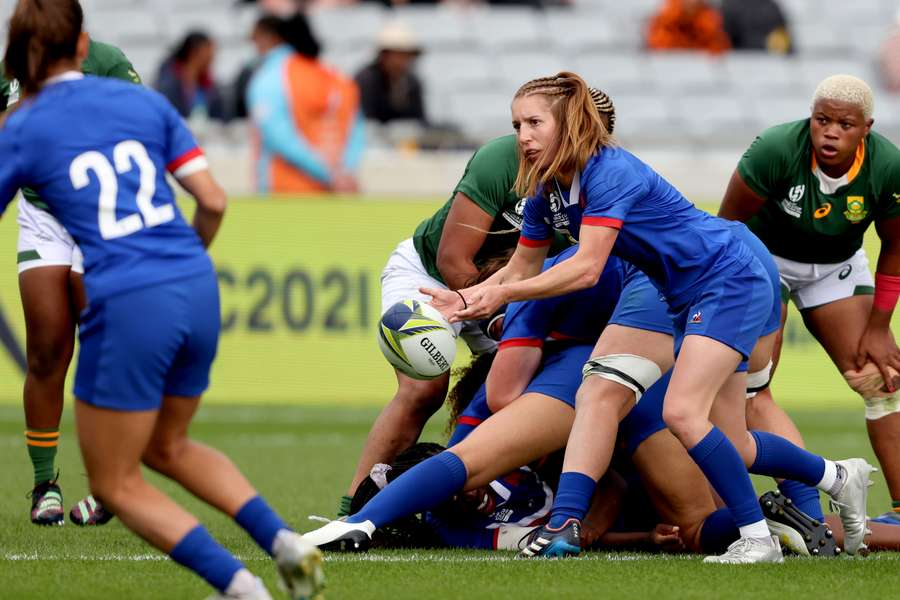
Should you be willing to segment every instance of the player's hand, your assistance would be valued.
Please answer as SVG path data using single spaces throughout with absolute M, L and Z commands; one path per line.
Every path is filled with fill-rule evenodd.
M 451 316 L 450 323 L 483 319 L 491 316 L 502 306 L 507 303 L 506 290 L 502 285 L 481 285 L 483 286 L 458 290 L 465 300 L 467 307 L 457 311 Z
M 857 369 L 861 369 L 868 360 L 874 363 L 878 368 L 882 375 L 887 391 L 893 393 L 900 382 L 896 381 L 889 370 L 888 366 L 900 373 L 900 351 L 889 328 L 874 327 L 867 327 L 860 340 L 856 358 Z
M 432 300 L 428 303 L 435 308 L 450 322 L 454 322 L 451 320 L 453 315 L 464 307 L 464 303 L 460 294 L 455 291 L 439 288 L 420 288 L 419 291 L 423 294 L 431 296 Z
M 666 552 L 683 552 L 686 548 L 680 536 L 680 530 L 678 526 L 663 524 L 658 524 L 653 531 L 649 532 L 649 540 L 651 544 Z

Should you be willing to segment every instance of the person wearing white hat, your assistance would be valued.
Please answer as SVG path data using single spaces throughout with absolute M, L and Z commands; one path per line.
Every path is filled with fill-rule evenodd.
M 425 123 L 426 119 L 423 100 L 423 91 L 421 82 L 414 70 L 415 61 L 422 51 L 421 47 L 412 30 L 401 21 L 391 21 L 379 32 L 376 42 L 377 53 L 372 62 L 357 73 L 355 78 L 360 90 L 362 110 L 366 118 L 384 123 L 394 120 L 416 120 Z

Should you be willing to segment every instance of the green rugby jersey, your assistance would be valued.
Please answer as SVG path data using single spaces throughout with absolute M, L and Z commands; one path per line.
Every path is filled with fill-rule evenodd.
M 900 152 L 894 144 L 872 130 L 858 148 L 854 164 L 845 176 L 837 180 L 826 177 L 817 167 L 812 146 L 809 119 L 774 126 L 765 131 L 752 143 L 738 164 L 738 172 L 750 188 L 765 200 L 763 207 L 747 224 L 775 256 L 805 263 L 836 263 L 849 259 L 862 245 L 864 233 L 871 222 L 900 216 Z
M 82 72 L 91 75 L 116 78 L 135 83 L 140 84 L 141 80 L 131 63 L 120 49 L 112 45 L 91 40 L 88 55 L 82 64 Z M 19 100 L 19 86 L 17 80 L 9 81 L 5 76 L 5 70 L 0 62 L 0 111 L 10 107 Z M 37 207 L 46 210 L 48 206 L 31 190 L 25 187 L 22 191 L 25 199 Z
M 413 237 L 415 247 L 429 275 L 442 282 L 442 277 L 436 265 L 437 253 L 443 229 L 456 192 L 464 194 L 483 210 L 494 218 L 490 232 L 505 232 L 489 234 L 475 258 L 475 265 L 516 245 L 523 218 L 524 199 L 517 197 L 512 190 L 518 168 L 515 135 L 507 135 L 490 141 L 478 149 L 468 162 L 463 175 L 447 202 L 431 217 L 422 222 L 416 229 Z

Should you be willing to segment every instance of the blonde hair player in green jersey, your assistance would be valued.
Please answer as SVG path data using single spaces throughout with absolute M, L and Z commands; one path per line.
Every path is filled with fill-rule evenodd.
M 34 473 L 34 486 L 31 493 L 31 522 L 40 525 L 64 525 L 64 503 L 55 465 L 66 375 L 74 350 L 75 324 L 86 303 L 82 279 L 83 269 L 81 252 L 65 228 L 46 210 L 46 206 L 32 190 L 24 189 L 18 201 L 19 235 L 17 257 L 20 289 L 26 328 L 26 375 L 23 395 L 26 426 L 26 442 Z M 111 45 L 91 40 L 87 57 L 82 64 L 82 71 L 87 74 L 121 79 L 139 84 L 141 80 L 130 62 L 121 50 Z M 70 512 L 70 520 L 77 525 L 102 525 L 113 517 L 89 494 L 73 506 Z M 18 80 L 7 80 L 0 64 L 0 110 L 13 107 L 21 97 Z
M 433 216 L 420 223 L 412 237 L 401 242 L 390 256 L 382 274 L 382 313 L 397 302 L 409 298 L 427 299 L 418 291 L 422 286 L 455 290 L 471 284 L 486 261 L 511 250 L 518 242 L 524 200 L 513 191 L 518 165 L 515 135 L 506 135 L 486 143 L 472 156 L 450 199 Z M 375 463 L 389 463 L 403 450 L 415 443 L 428 419 L 443 403 L 449 384 L 449 374 L 427 381 L 413 379 L 395 370 L 398 382 L 397 392 L 377 418 L 370 431 L 347 495 L 342 499 L 340 514 L 346 514 L 351 496 Z M 495 343 L 482 332 L 477 322 L 454 325 L 474 354 L 493 351 Z M 591 98 L 610 134 L 615 127 L 615 109 L 608 94 L 591 87 Z
M 900 379 L 900 353 L 889 327 L 900 290 L 900 151 L 888 140 L 873 130 L 873 92 L 863 80 L 849 75 L 834 75 L 823 80 L 815 90 L 809 118 L 773 126 L 759 135 L 740 160 L 728 186 L 718 215 L 722 217 L 745 222 L 772 252 L 780 271 L 783 303 L 782 332 L 789 297 L 799 309 L 808 330 L 818 340 L 849 385 L 863 399 L 870 441 L 883 470 L 893 502 L 893 510 L 875 520 L 900 525 Z M 862 244 L 864 234 L 873 221 L 881 243 L 874 280 Z M 762 389 L 747 408 L 751 414 L 772 401 L 771 391 Z M 771 367 L 756 374 L 756 387 L 767 388 Z M 781 344 L 780 333 L 773 359 L 778 360 Z

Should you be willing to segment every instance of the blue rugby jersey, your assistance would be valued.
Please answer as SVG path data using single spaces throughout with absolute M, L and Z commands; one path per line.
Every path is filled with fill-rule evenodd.
M 86 291 L 91 301 L 124 291 L 210 271 L 212 264 L 195 230 L 183 219 L 165 175 L 167 171 L 179 178 L 207 168 L 206 158 L 184 122 L 164 97 L 148 89 L 121 81 L 69 72 L 49 80 L 41 92 L 10 114 L 0 133 L 0 214 L 21 186 L 35 189 L 51 211 L 72 236 L 84 254 Z
M 577 239 L 581 225 L 613 227 L 620 230 L 611 254 L 628 261 L 645 273 L 664 295 L 672 308 L 678 310 L 691 301 L 707 282 L 747 264 L 754 258 L 749 250 L 734 234 L 729 223 L 698 209 L 650 167 L 622 148 L 608 146 L 589 160 L 573 188 L 567 192 L 551 183 L 546 193 L 529 198 L 526 204 L 520 244 L 534 246 L 548 244 L 555 229 Z
M 505 314 L 503 331 L 499 347 L 524 346 L 540 347 L 546 339 L 569 340 L 592 344 L 596 341 L 614 311 L 624 284 L 624 267 L 621 261 L 613 256 L 607 263 L 598 283 L 590 288 L 569 294 L 543 299 L 510 303 Z M 574 255 L 577 250 L 577 246 L 573 246 L 544 262 L 543 271 Z

